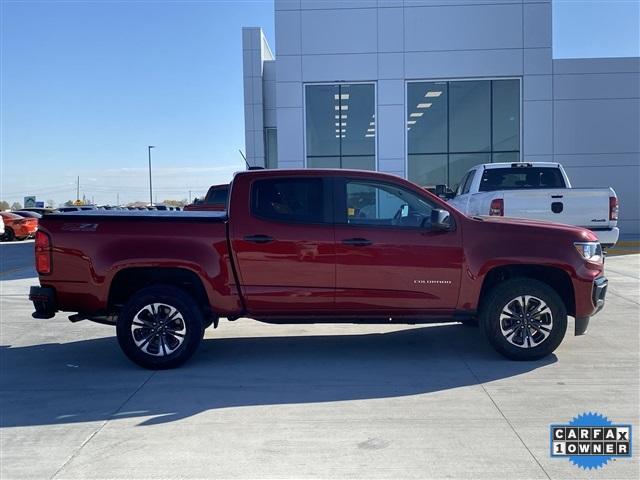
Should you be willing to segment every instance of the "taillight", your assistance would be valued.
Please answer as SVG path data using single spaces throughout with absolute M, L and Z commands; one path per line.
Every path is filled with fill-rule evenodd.
M 619 205 L 617 197 L 609 197 L 609 220 L 618 220 L 619 209 Z
M 39 274 L 47 274 L 51 273 L 51 244 L 49 235 L 43 232 L 38 230 L 35 237 L 35 252 L 36 268 Z
M 491 202 L 489 211 L 489 215 L 494 216 L 504 216 L 504 203 L 503 199 L 493 199 Z

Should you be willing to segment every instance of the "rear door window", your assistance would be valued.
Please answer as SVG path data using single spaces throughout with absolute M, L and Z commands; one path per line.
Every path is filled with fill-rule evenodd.
M 566 188 L 563 176 L 558 168 L 536 167 L 513 167 L 509 168 L 496 168 L 486 169 L 483 173 L 479 189 L 479 191 L 484 192 L 503 190 L 528 189 L 545 189 Z
M 325 199 L 325 185 L 322 178 L 275 178 L 255 181 L 252 188 L 252 197 L 251 208 L 254 215 L 262 218 L 286 222 L 309 223 L 328 223 L 328 210 Z

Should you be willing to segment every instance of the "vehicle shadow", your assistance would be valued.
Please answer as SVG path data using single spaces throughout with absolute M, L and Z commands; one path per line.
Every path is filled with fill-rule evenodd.
M 455 324 L 403 329 L 387 333 L 311 336 L 274 336 L 206 339 L 196 357 L 179 369 L 153 373 L 139 368 L 127 361 L 121 353 L 114 338 L 103 338 L 60 344 L 54 343 L 20 347 L 0 346 L 1 373 L 0 427 L 9 427 L 97 421 L 127 418 L 140 418 L 140 425 L 151 425 L 179 420 L 210 410 L 234 407 L 330 402 L 407 396 L 447 390 L 520 375 L 556 362 L 555 355 L 536 362 L 514 362 L 504 359 L 492 350 L 476 329 Z

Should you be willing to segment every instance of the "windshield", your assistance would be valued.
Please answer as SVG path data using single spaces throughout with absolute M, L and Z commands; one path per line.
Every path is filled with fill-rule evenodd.
M 513 167 L 509 168 L 500 168 L 486 169 L 483 173 L 480 184 L 479 191 L 486 192 L 500 190 L 523 189 L 543 189 L 566 188 L 565 182 L 559 168 L 541 167 Z

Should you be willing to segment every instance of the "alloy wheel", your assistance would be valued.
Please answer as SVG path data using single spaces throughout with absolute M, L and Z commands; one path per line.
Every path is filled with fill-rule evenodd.
M 142 307 L 134 317 L 131 326 L 131 332 L 135 345 L 143 352 L 149 355 L 161 357 L 169 355 L 178 350 L 183 343 L 187 332 L 186 323 L 182 315 L 176 308 L 164 303 L 153 303 Z
M 544 342 L 549 336 L 553 328 L 553 315 L 548 305 L 541 299 L 537 297 L 528 295 L 522 295 L 512 299 L 504 306 L 500 315 L 500 329 L 502 334 L 507 341 L 513 345 L 520 348 L 532 348 L 537 346 Z

